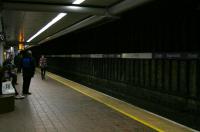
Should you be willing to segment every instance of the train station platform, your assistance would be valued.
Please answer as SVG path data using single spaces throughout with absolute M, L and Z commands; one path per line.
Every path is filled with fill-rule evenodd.
M 3 114 L 0 114 L 0 132 L 152 132 L 156 131 L 163 132 L 193 132 L 197 130 L 195 130 L 169 120 L 137 107 L 104 94 L 82 85 L 48 72 L 45 80 L 42 80 L 39 72 L 37 72 L 31 82 L 30 91 L 33 94 L 26 96 L 26 99 L 15 99 L 15 111 Z M 22 87 L 22 78 L 20 73 L 18 76 L 18 83 L 17 87 L 18 89 Z

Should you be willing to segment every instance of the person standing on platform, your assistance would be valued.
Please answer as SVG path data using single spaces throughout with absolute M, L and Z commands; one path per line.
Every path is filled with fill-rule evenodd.
M 41 77 L 43 81 L 45 79 L 45 75 L 47 67 L 47 59 L 43 56 L 45 55 L 41 55 L 41 57 L 39 61 L 39 65 L 41 69 Z
M 29 49 L 24 55 L 22 59 L 21 65 L 23 73 L 23 94 L 26 95 L 26 94 L 30 95 L 31 93 L 30 94 L 29 90 L 31 79 L 34 75 L 35 73 L 35 60 L 32 56 L 32 53 Z
M 16 65 L 17 69 L 17 73 L 21 73 L 21 63 L 20 65 L 22 57 L 22 53 L 21 52 L 17 54 L 14 58 L 14 64 Z

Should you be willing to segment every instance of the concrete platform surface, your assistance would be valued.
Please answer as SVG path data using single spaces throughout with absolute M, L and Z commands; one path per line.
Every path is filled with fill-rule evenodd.
M 25 99 L 15 100 L 15 111 L 3 114 L 0 114 L 0 132 L 152 132 L 156 130 L 149 127 L 139 122 L 134 120 L 123 114 L 95 100 L 60 83 L 48 77 L 46 80 L 42 80 L 39 73 L 37 73 L 32 80 L 30 88 L 30 92 L 32 92 L 32 95 L 28 95 Z M 22 86 L 22 82 L 21 73 L 18 76 L 18 83 L 17 87 L 19 90 Z

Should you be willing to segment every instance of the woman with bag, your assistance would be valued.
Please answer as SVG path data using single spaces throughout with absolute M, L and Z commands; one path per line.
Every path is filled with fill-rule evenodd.
M 23 95 L 19 94 L 19 93 L 16 88 L 15 85 L 16 85 L 17 77 L 17 76 L 13 69 L 14 69 L 14 67 L 11 62 L 7 63 L 4 63 L 3 72 L 2 87 L 2 94 L 15 94 L 15 98 L 18 99 L 23 99 L 24 97 Z

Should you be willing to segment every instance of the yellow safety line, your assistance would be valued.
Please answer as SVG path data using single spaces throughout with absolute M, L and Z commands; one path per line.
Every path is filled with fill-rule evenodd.
M 96 100 L 101 103 L 102 103 L 115 110 L 135 120 L 155 130 L 159 132 L 163 132 L 165 131 L 158 128 L 157 127 L 150 124 L 142 120 L 141 120 L 138 118 L 128 113 L 123 111 L 124 110 L 121 110 L 116 107 L 112 105 L 112 102 L 111 104 L 107 103 L 96 97 L 89 94 L 88 93 L 81 90 L 76 87 L 74 87 L 74 86 L 70 84 L 60 80 L 59 77 L 55 77 L 57 76 L 50 74 L 52 75 L 48 74 L 48 76 L 57 81 L 69 87 L 73 88 L 73 89 L 82 93 L 85 95 L 86 95 Z
M 59 76 L 49 72 L 46 74 L 53 79 L 77 91 L 85 95 L 90 97 L 99 102 L 104 104 L 109 107 L 133 119 L 155 130 L 159 132 L 172 132 L 170 131 L 177 132 L 196 132 L 198 131 L 190 128 L 174 122 L 162 117 L 158 116 L 154 114 L 132 105 L 131 105 L 127 103 L 116 99 L 104 94 L 93 89 L 92 89 L 80 84 L 67 79 Z

